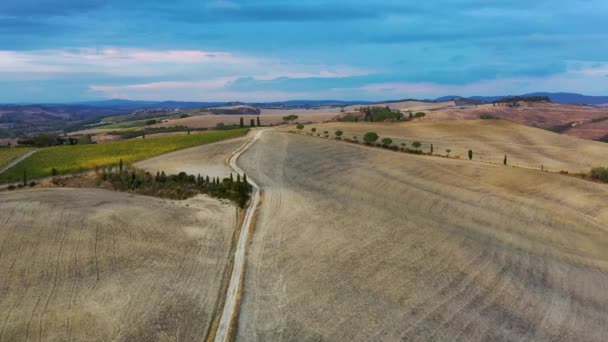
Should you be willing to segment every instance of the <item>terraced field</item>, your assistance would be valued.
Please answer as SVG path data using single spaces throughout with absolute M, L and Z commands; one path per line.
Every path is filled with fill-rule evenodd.
M 0 169 L 7 165 L 11 162 L 17 159 L 21 156 L 31 151 L 33 149 L 27 148 L 20 148 L 22 147 L 16 148 L 17 147 L 12 148 L 0 147 Z
M 552 171 L 587 172 L 594 166 L 608 165 L 608 144 L 586 140 L 500 120 L 454 120 L 452 121 L 418 121 L 399 123 L 331 123 L 308 125 L 304 128 L 304 132 L 310 132 L 310 128 L 315 127 L 318 133 L 328 131 L 332 137 L 336 130 L 343 130 L 345 139 L 357 136 L 361 142 L 365 132 L 374 131 L 382 138 L 389 137 L 399 146 L 404 143 L 411 148 L 414 141 L 422 142 L 421 151 L 429 152 L 432 143 L 435 154 L 446 155 L 446 150 L 451 149 L 450 155 L 468 159 L 467 154 L 469 148 L 473 150 L 475 160 L 498 164 L 502 164 L 506 153 L 510 165 L 538 169 L 542 167 Z
M 203 196 L 184 201 L 171 201 L 99 190 L 54 189 L 0 192 L 0 341 L 85 341 L 100 340 L 133 341 L 172 340 L 191 341 L 204 339 L 218 304 L 221 285 L 228 259 L 236 222 L 235 207 Z
M 255 232 L 250 248 L 238 329 L 238 340 L 421 340 L 475 341 L 479 340 L 604 341 L 608 335 L 608 206 L 608 187 L 562 175 L 482 163 L 411 155 L 285 133 L 268 132 L 238 160 L 240 165 L 264 190 Z

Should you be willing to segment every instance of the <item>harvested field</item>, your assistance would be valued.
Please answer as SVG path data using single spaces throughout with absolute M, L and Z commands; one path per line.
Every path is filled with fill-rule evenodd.
M 250 249 L 237 336 L 243 340 L 423 340 L 473 340 L 604 341 L 608 333 L 608 193 L 608 187 L 551 173 L 457 160 L 402 154 L 384 150 L 285 133 L 268 132 L 239 159 L 239 165 L 264 189 L 262 203 Z
M 47 189 L 0 193 L 0 341 L 67 341 L 104 340 L 133 341 L 170 340 L 194 341 L 204 339 L 217 303 L 236 222 L 234 207 L 201 195 L 186 201 L 171 201 L 99 190 Z
M 351 139 L 356 135 L 361 142 L 365 132 L 377 132 L 381 139 L 385 137 L 392 138 L 396 146 L 405 143 L 410 147 L 415 140 L 422 143 L 421 151 L 430 152 L 430 144 L 433 144 L 435 154 L 446 155 L 446 148 L 451 150 L 450 155 L 468 159 L 467 152 L 472 148 L 475 160 L 498 164 L 502 164 L 504 156 L 507 153 L 509 165 L 540 169 L 542 164 L 546 170 L 558 171 L 565 170 L 571 172 L 587 172 L 593 167 L 608 164 L 608 144 L 584 140 L 539 129 L 516 124 L 501 120 L 461 120 L 457 121 L 416 121 L 400 123 L 331 123 L 306 126 L 303 132 L 310 132 L 311 127 L 317 127 L 317 133 L 327 130 L 333 136 L 334 131 L 339 129 L 344 132 L 343 137 Z
M 502 119 L 529 126 L 558 131 L 565 134 L 586 139 L 596 139 L 600 138 L 608 133 L 605 125 L 592 121 L 604 118 L 608 118 L 608 109 L 593 107 L 573 105 L 563 105 L 554 103 L 536 102 L 521 102 L 519 107 L 515 108 L 511 108 L 504 106 L 494 106 L 490 104 L 482 105 L 475 107 L 461 107 L 447 108 L 427 114 L 426 120 L 447 120 L 478 119 L 482 115 L 490 115 Z M 569 129 L 573 126 L 586 124 L 586 130 Z
M 163 171 L 168 174 L 177 174 L 183 171 L 189 174 L 223 178 L 228 176 L 232 171 L 225 161 L 235 149 L 236 150 L 247 141 L 252 133 L 251 132 L 248 136 L 196 147 L 183 150 L 163 155 L 136 163 L 135 166 L 150 172 L 154 173 Z

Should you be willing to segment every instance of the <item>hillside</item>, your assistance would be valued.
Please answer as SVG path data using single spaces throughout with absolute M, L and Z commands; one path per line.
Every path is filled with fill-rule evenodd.
M 395 341 L 470 340 L 601 341 L 608 333 L 608 298 L 604 292 L 608 280 L 608 237 L 606 233 L 608 188 L 570 177 L 536 171 L 458 160 L 417 156 L 292 134 L 267 132 L 238 163 L 264 190 L 255 234 L 252 240 L 236 340 L 304 340 Z
M 504 154 L 508 156 L 509 164 L 528 168 L 539 169 L 544 166 L 545 170 L 577 172 L 587 172 L 593 167 L 606 162 L 608 154 L 608 144 L 590 141 L 550 132 L 545 130 L 525 126 L 501 120 L 453 120 L 451 121 L 418 121 L 402 123 L 330 123 L 306 126 L 305 131 L 313 127 L 317 128 L 317 132 L 329 131 L 332 136 L 334 131 L 343 130 L 345 139 L 357 136 L 360 142 L 366 132 L 376 132 L 382 138 L 392 138 L 396 146 L 404 143 L 411 148 L 414 141 L 421 142 L 423 152 L 429 152 L 432 143 L 435 154 L 446 155 L 446 150 L 451 149 L 450 155 L 468 159 L 467 154 L 469 149 L 473 150 L 475 160 L 502 165 Z

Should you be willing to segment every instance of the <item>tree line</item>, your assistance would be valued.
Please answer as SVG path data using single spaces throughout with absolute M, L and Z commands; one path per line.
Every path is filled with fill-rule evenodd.
M 153 175 L 145 171 L 131 167 L 125 167 L 121 159 L 117 166 L 107 167 L 97 171 L 97 185 L 109 184 L 114 190 L 172 199 L 186 199 L 199 194 L 206 194 L 214 197 L 227 199 L 236 203 L 239 207 L 244 208 L 249 201 L 253 188 L 247 180 L 247 176 L 238 174 L 234 177 L 232 173 L 228 177 L 222 178 L 188 174 L 184 172 L 168 175 L 162 170 Z

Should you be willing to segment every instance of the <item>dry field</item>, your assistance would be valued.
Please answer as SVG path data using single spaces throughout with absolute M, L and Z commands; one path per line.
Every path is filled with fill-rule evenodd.
M 162 123 L 151 126 L 152 127 L 162 127 L 185 126 L 193 128 L 214 128 L 218 123 L 231 124 L 239 124 L 240 118 L 243 117 L 245 125 L 248 127 L 251 119 L 255 120 L 259 117 L 262 125 L 278 125 L 282 123 L 284 116 L 291 115 L 290 111 L 280 111 L 280 114 L 271 114 L 267 115 L 263 113 L 262 115 L 200 115 L 179 119 L 172 119 Z M 324 113 L 306 114 L 300 115 L 299 122 L 322 122 L 334 119 L 339 113 Z
M 216 305 L 236 223 L 234 207 L 203 196 L 179 202 L 98 190 L 47 189 L 0 193 L 0 341 L 77 341 L 108 340 L 127 341 L 176 340 L 185 341 L 202 340 L 207 332 Z
M 550 173 L 467 161 L 410 155 L 361 146 L 279 132 L 268 132 L 239 159 L 239 164 L 264 190 L 255 232 L 250 248 L 238 332 L 240 340 L 340 340 L 345 341 L 396 340 L 469 340 L 605 341 L 608 334 L 608 206 L 608 186 Z
M 528 103 L 522 102 L 518 108 L 509 108 L 505 106 L 497 106 L 495 107 L 490 104 L 482 105 L 475 107 L 456 107 L 443 109 L 427 114 L 426 120 L 452 120 L 477 119 L 483 114 L 489 114 L 502 119 L 529 126 L 547 129 L 559 126 L 564 126 L 564 134 L 586 139 L 598 139 L 608 134 L 608 130 L 605 124 L 591 122 L 595 119 L 608 118 L 608 109 L 573 105 L 564 105 L 552 103 Z M 567 129 L 568 125 L 575 127 L 581 125 L 586 125 L 586 131 L 578 129 Z
M 542 164 L 546 170 L 557 171 L 566 170 L 570 172 L 587 172 L 594 166 L 608 165 L 608 144 L 584 140 L 539 129 L 516 124 L 501 120 L 480 120 L 422 121 L 397 123 L 329 123 L 306 126 L 303 132 L 310 132 L 310 127 L 316 127 L 318 132 L 329 131 L 332 138 L 335 130 L 343 130 L 345 139 L 357 136 L 360 142 L 365 133 L 371 131 L 378 133 L 380 138 L 389 137 L 398 145 L 405 142 L 409 147 L 415 141 L 421 142 L 423 151 L 428 152 L 432 143 L 436 154 L 446 155 L 446 148 L 451 150 L 450 155 L 468 159 L 467 154 L 469 149 L 473 150 L 475 160 L 499 164 L 503 163 L 504 154 L 507 154 L 510 165 L 540 169 Z
M 243 137 L 200 146 L 179 151 L 163 155 L 140 162 L 136 163 L 135 166 L 153 173 L 164 171 L 167 174 L 177 174 L 183 171 L 189 174 L 223 178 L 228 176 L 232 172 L 226 161 L 232 152 L 236 150 L 254 135 L 252 131 L 249 134 Z

